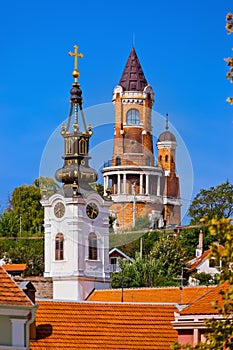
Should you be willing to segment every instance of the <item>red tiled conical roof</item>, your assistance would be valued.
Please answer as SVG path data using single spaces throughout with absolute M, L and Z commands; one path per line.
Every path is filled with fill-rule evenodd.
M 129 91 L 143 91 L 143 90 L 148 83 L 147 82 L 145 77 L 140 63 L 135 50 L 133 46 L 129 56 L 124 70 L 120 81 L 119 85 L 123 87 L 124 90 Z

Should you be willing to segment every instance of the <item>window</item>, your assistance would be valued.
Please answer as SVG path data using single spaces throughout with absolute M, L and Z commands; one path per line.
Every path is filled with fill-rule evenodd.
M 165 162 L 168 162 L 168 155 L 166 155 L 165 158 Z
M 82 154 L 86 154 L 87 152 L 87 145 L 86 140 L 82 138 L 79 142 L 79 153 Z
M 121 164 L 121 158 L 120 157 L 116 157 L 116 166 L 120 166 Z
M 62 233 L 58 233 L 56 236 L 55 241 L 55 260 L 63 260 L 64 258 L 64 237 Z
M 89 249 L 88 258 L 90 260 L 97 260 L 97 237 L 95 233 L 93 232 L 89 234 L 88 241 L 88 245 Z
M 140 122 L 140 118 L 139 111 L 136 109 L 130 109 L 127 113 L 126 120 L 127 124 L 139 124 Z
M 150 163 L 150 157 L 148 155 L 146 158 L 146 166 L 150 166 L 151 164 L 150 165 L 151 161 Z
M 66 145 L 66 154 L 72 154 L 72 146 L 73 142 L 71 138 L 67 138 L 65 143 Z

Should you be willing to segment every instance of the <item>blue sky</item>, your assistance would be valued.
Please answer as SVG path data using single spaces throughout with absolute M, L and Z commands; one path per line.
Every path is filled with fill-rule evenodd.
M 1 146 L 0 199 L 1 208 L 5 206 L 9 195 L 15 187 L 31 183 L 39 176 L 41 158 L 46 144 L 54 131 L 67 116 L 69 111 L 69 92 L 72 82 L 73 60 L 67 55 L 76 43 L 85 56 L 79 64 L 81 73 L 80 82 L 82 88 L 85 108 L 111 102 L 113 88 L 118 84 L 126 61 L 132 46 L 133 36 L 136 50 L 147 80 L 154 89 L 156 101 L 153 109 L 161 115 L 169 114 L 169 119 L 183 139 L 192 160 L 194 175 L 194 195 L 202 188 L 218 185 L 228 179 L 233 182 L 232 131 L 233 107 L 226 102 L 226 98 L 233 93 L 232 85 L 225 78 L 227 67 L 223 59 L 232 53 L 233 37 L 226 34 L 225 27 L 225 15 L 233 9 L 232 1 L 206 0 L 173 0 L 123 1 L 112 2 L 108 1 L 38 1 L 14 1 L 1 3 L 0 20 L 1 40 L 0 90 Z M 113 123 L 111 112 L 105 123 Z M 99 119 L 96 125 L 101 125 L 101 115 Z

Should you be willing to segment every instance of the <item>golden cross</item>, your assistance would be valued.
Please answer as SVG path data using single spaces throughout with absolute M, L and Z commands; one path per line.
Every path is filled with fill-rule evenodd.
M 76 44 L 74 47 L 74 52 L 71 52 L 70 50 L 69 54 L 70 56 L 74 56 L 74 69 L 72 74 L 75 80 L 76 83 L 78 80 L 78 78 L 80 74 L 78 70 L 78 57 L 83 58 L 83 54 L 82 53 L 78 53 L 78 47 Z

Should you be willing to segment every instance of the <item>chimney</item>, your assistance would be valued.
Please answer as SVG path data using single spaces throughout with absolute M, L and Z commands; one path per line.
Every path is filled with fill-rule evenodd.
M 200 230 L 199 235 L 199 243 L 198 247 L 201 251 L 201 255 L 203 252 L 203 234 L 202 230 Z
M 19 286 L 21 290 L 25 293 L 32 302 L 34 305 L 35 303 L 35 294 L 36 290 L 34 286 L 31 282 L 25 281 L 26 282 L 22 282 Z M 36 338 L 36 321 L 34 320 L 30 325 L 30 340 L 35 340 Z
M 200 230 L 199 235 L 199 243 L 196 250 L 196 257 L 197 259 L 202 255 L 203 251 L 203 235 L 202 230 Z

